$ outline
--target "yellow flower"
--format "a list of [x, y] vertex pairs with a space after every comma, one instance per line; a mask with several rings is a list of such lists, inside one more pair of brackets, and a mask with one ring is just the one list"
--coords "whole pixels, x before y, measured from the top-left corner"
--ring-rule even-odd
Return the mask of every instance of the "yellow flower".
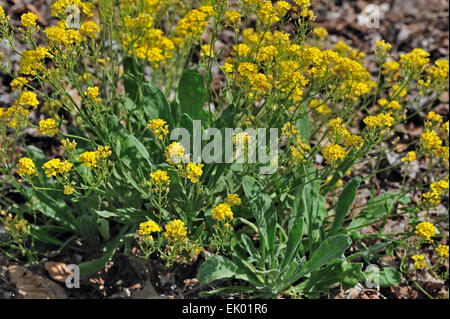
[[98, 98], [100, 94], [99, 89], [99, 88], [95, 86], [96, 87], [89, 87], [85, 93], [86, 97], [95, 102], [100, 102], [101, 100], [102, 99]]
[[41, 167], [46, 170], [45, 171], [47, 177], [55, 176], [58, 174], [62, 174], [62, 175], [67, 173], [72, 169], [73, 165], [73, 164], [67, 161], [62, 161], [59, 159], [53, 159], [48, 161]]
[[422, 255], [416, 255], [412, 256], [412, 258], [414, 261], [414, 266], [418, 269], [422, 269], [427, 267], [427, 263], [426, 263], [424, 255], [420, 254]]
[[177, 219], [170, 222], [165, 226], [165, 230], [164, 237], [170, 241], [184, 241], [186, 240], [187, 232], [186, 227], [185, 229], [184, 224], [181, 220]]
[[388, 43], [383, 40], [378, 40], [377, 42], [376, 40], [375, 47], [376, 48], [375, 52], [380, 54], [384, 54], [392, 48], [391, 44]]
[[298, 136], [297, 135], [297, 139], [293, 146], [291, 146], [290, 151], [291, 149], [292, 159], [296, 162], [304, 162], [305, 160], [305, 156], [310, 147], [302, 137]]
[[161, 140], [169, 133], [167, 122], [161, 119], [153, 119], [152, 121], [151, 119], [147, 125], [148, 130], [149, 129], [153, 131], [151, 132], [160, 140]]
[[187, 155], [184, 154], [184, 147], [178, 142], [173, 142], [166, 148], [165, 152], [166, 162], [171, 165], [175, 164], [179, 164], [183, 159], [187, 159]]
[[449, 247], [450, 246], [446, 245], [439, 244], [437, 248], [435, 249], [437, 253], [438, 253], [440, 257], [449, 258]]
[[161, 230], [160, 226], [155, 222], [152, 220], [148, 220], [148, 221], [140, 223], [139, 228], [139, 229], [137, 232], [139, 236], [144, 236], [149, 239], [153, 241], [153, 237], [151, 235], [151, 233], [158, 232], [162, 231]]
[[290, 137], [299, 133], [298, 129], [289, 122], [286, 122], [283, 127], [282, 130], [282, 134], [287, 137]]
[[320, 114], [326, 115], [327, 114], [331, 113], [332, 111], [329, 106], [325, 104], [323, 100], [317, 99], [312, 99], [309, 104], [309, 107], [313, 110]]
[[50, 119], [41, 120], [39, 123], [39, 133], [47, 135], [51, 137], [55, 135], [58, 131], [58, 127], [57, 123], [54, 119], [48, 118]]
[[80, 33], [85, 37], [90, 37], [95, 38], [97, 33], [101, 32], [100, 31], [100, 27], [93, 21], [88, 21], [84, 23], [83, 23], [80, 28]]
[[97, 167], [97, 159], [96, 152], [88, 152], [81, 153], [77, 159], [78, 161], [82, 162], [84, 166], [89, 167]]
[[20, 63], [19, 68], [19, 73], [24, 74], [31, 75], [35, 75], [39, 72], [43, 70], [44, 68], [43, 60], [47, 57], [51, 57], [48, 48], [43, 47], [39, 47], [34, 50], [24, 50], [21, 55]]
[[419, 48], [415, 48], [410, 52], [406, 54], [401, 55], [400, 58], [400, 62], [403, 67], [407, 68], [411, 68], [415, 70], [417, 70], [421, 68], [426, 65], [429, 61], [429, 58], [428, 58], [430, 54], [424, 50]]
[[434, 130], [428, 129], [423, 133], [422, 133], [420, 138], [422, 143], [423, 148], [427, 151], [433, 151], [436, 155], [436, 153], [440, 148], [442, 144], [442, 141]]
[[23, 26], [27, 28], [31, 28], [36, 27], [36, 25], [37, 15], [31, 12], [27, 12], [29, 13], [22, 14], [21, 18], [21, 22]]
[[233, 213], [229, 204], [225, 203], [223, 203], [218, 205], [212, 209], [212, 218], [217, 221], [222, 221], [227, 218], [230, 220], [233, 220]]
[[214, 51], [209, 44], [206, 44], [201, 46], [201, 50], [200, 55], [201, 57], [205, 57], [214, 58]]
[[333, 145], [327, 145], [322, 148], [322, 153], [328, 164], [331, 164], [339, 160], [343, 160], [347, 154], [347, 152], [341, 146], [336, 144], [331, 144]]
[[170, 179], [166, 171], [159, 170], [153, 171], [155, 172], [150, 173], [150, 180], [151, 184], [152, 184], [159, 187], [164, 185], [168, 185], [170, 183]]
[[232, 25], [237, 24], [240, 22], [240, 14], [238, 11], [234, 10], [228, 10], [224, 15], [224, 19], [226, 24]]
[[17, 88], [21, 88], [30, 81], [28, 79], [24, 77], [17, 77], [11, 81], [10, 86], [13, 89], [11, 90], [15, 90]]
[[398, 101], [394, 100], [390, 102], [389, 102], [386, 107], [388, 109], [398, 110], [402, 108], [402, 107]]
[[225, 199], [225, 203], [229, 205], [230, 206], [241, 205], [241, 200], [237, 194], [228, 194], [227, 198]]
[[339, 117], [338, 116], [337, 118], [330, 120], [328, 124], [328, 129], [332, 131], [332, 134], [337, 136], [341, 138], [344, 138], [350, 135], [350, 134], [343, 123], [342, 125], [342, 119]]
[[328, 34], [327, 30], [326, 29], [321, 27], [318, 27], [313, 29], [313, 33], [316, 37], [321, 38], [325, 38]]
[[428, 241], [432, 241], [431, 237], [436, 235], [436, 227], [432, 224], [428, 222], [420, 222], [416, 227], [415, 234], [419, 236], [423, 237]]
[[407, 155], [401, 159], [402, 162], [406, 162], [410, 163], [416, 159], [416, 153], [412, 151], [408, 152], [408, 155]]
[[6, 21], [6, 18], [4, 10], [2, 6], [0, 6], [0, 23], [4, 21], [5, 19]]
[[370, 129], [378, 128], [379, 129], [384, 129], [388, 128], [392, 126], [394, 121], [394, 118], [392, 117], [390, 112], [386, 113], [381, 113], [375, 116], [371, 115], [366, 117], [363, 121], [367, 126]]
[[190, 162], [187, 165], [186, 169], [186, 173], [184, 177], [187, 177], [192, 183], [196, 183], [200, 180], [199, 179], [203, 172], [202, 169], [204, 165], [203, 164], [199, 164]]
[[31, 108], [36, 109], [39, 103], [37, 97], [35, 93], [28, 91], [24, 91], [16, 102], [18, 104], [22, 106], [23, 106], [27, 105], [33, 107]]
[[69, 185], [65, 185], [64, 188], [64, 193], [65, 195], [69, 195], [73, 194], [75, 190], [73, 186]]
[[442, 116], [432, 111], [428, 113], [426, 119], [428, 121], [428, 125], [432, 126], [435, 125], [440, 125], [443, 121], [443, 120]]
[[355, 135], [347, 135], [349, 136], [345, 136], [344, 142], [344, 146], [347, 147], [352, 147], [358, 150], [363, 146], [364, 142], [361, 136]]
[[32, 175], [36, 173], [36, 170], [34, 162], [30, 158], [24, 157], [20, 159], [17, 165], [18, 170], [18, 174], [22, 177], [25, 175]]
[[61, 141], [62, 146], [61, 148], [63, 152], [67, 151], [68, 150], [75, 150], [77, 143], [74, 141], [70, 141], [69, 139], [65, 139]]
[[107, 157], [111, 156], [112, 152], [109, 146], [98, 146], [97, 150], [95, 153], [96, 158], [100, 160], [106, 159]]

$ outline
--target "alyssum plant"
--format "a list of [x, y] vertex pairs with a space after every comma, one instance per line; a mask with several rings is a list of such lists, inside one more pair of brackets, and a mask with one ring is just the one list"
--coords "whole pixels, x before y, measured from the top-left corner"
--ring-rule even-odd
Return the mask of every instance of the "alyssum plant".
[[[81, 0], [55, 0], [50, 9], [59, 22], [41, 30], [33, 13], [22, 14], [20, 28], [13, 28], [4, 10], [0, 8], [1, 37], [11, 53], [2, 57], [1, 68], [13, 81], [9, 84], [17, 97], [13, 105], [0, 108], [1, 220], [10, 235], [1, 242], [6, 254], [18, 247], [32, 262], [42, 255], [50, 256], [67, 248], [83, 254], [82, 273], [88, 274], [100, 270], [121, 246], [129, 256], [133, 243], [138, 243], [140, 258], [161, 257], [168, 266], [205, 255], [197, 277], [204, 283], [235, 276], [243, 285], [220, 287], [208, 294], [229, 291], [249, 292], [254, 296], [273, 297], [279, 294], [316, 297], [337, 282], [348, 288], [366, 279], [362, 264], [374, 262], [385, 252], [401, 254], [402, 260], [409, 261], [424, 240], [430, 242], [442, 258], [448, 258], [448, 247], [432, 240], [445, 240], [444, 218], [432, 224], [427, 219], [448, 193], [448, 123], [438, 114], [429, 111], [422, 136], [408, 144], [398, 143], [397, 133], [409, 119], [430, 108], [447, 88], [449, 60], [430, 61], [428, 52], [418, 48], [395, 59], [389, 43], [376, 41], [374, 51], [380, 69], [372, 76], [364, 66], [364, 54], [341, 42], [332, 45], [326, 41], [326, 30], [314, 27], [314, 17], [309, 0], [282, 1], [248, 0], [237, 1]], [[187, 145], [170, 140], [170, 131], [181, 127], [191, 135], [190, 148], [200, 140], [202, 149], [209, 144], [193, 131], [194, 120], [201, 120], [203, 129], [216, 128], [210, 139], [230, 128], [276, 128], [280, 134], [274, 174], [259, 175], [262, 164], [249, 161], [231, 163], [223, 160], [205, 164], [192, 157]], [[380, 173], [402, 165], [404, 177], [395, 192], [372, 188], [369, 204], [354, 202], [360, 185]], [[372, 235], [359, 232], [363, 227], [405, 215], [416, 230], [395, 234], [376, 233], [378, 244], [370, 248], [363, 241]], [[430, 163], [420, 182], [408, 188], [405, 183], [408, 166], [421, 156]], [[244, 131], [234, 136], [232, 141], [246, 158], [254, 138]], [[393, 285], [402, 278], [393, 267], [385, 267], [380, 274], [381, 285]], [[30, 129], [57, 147], [41, 150], [25, 136]], [[380, 166], [387, 153], [404, 154], [402, 159], [390, 166]], [[14, 41], [19, 35], [28, 48], [18, 53]], [[417, 254], [412, 257], [417, 268], [430, 267]], [[224, 34], [232, 35], [233, 46], [221, 45]], [[352, 221], [348, 219], [353, 207], [360, 211]], [[12, 63], [12, 55], [21, 57], [17, 66]], [[29, 120], [32, 111], [40, 121]], [[17, 192], [24, 198], [22, 202], [15, 200]], [[420, 103], [427, 96], [429, 103]]]

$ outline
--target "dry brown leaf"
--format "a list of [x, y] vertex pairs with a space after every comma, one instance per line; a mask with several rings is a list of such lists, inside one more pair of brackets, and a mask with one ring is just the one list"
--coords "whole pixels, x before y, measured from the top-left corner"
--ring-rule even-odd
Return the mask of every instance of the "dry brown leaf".
[[72, 273], [68, 272], [67, 271], [67, 267], [66, 263], [49, 261], [45, 263], [45, 268], [49, 273], [51, 278], [57, 281], [64, 282], [65, 282], [66, 278]]
[[20, 295], [25, 299], [66, 299], [68, 298], [67, 294], [63, 288], [56, 283], [42, 276], [33, 274], [32, 272], [23, 267], [17, 265], [13, 265], [8, 267], [9, 280], [11, 284], [15, 285]]

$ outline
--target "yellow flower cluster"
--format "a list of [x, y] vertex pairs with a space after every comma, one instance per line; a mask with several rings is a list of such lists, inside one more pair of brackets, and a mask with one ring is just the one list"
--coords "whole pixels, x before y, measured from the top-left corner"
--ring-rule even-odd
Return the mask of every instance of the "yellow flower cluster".
[[172, 165], [181, 163], [181, 161], [187, 159], [187, 155], [184, 154], [185, 149], [184, 148], [179, 142], [173, 142], [165, 149], [165, 153], [166, 161], [167, 163]]
[[96, 86], [92, 87], [88, 87], [85, 93], [86, 97], [91, 100], [95, 102], [100, 102], [101, 100], [99, 97], [100, 93], [99, 90], [100, 89]]
[[217, 221], [222, 221], [228, 218], [229, 220], [233, 220], [233, 213], [229, 204], [225, 203], [221, 203], [212, 209], [212, 218]]
[[448, 178], [447, 176], [447, 180], [441, 180], [437, 182], [434, 182], [430, 185], [431, 191], [427, 192], [422, 195], [424, 199], [425, 202], [430, 206], [435, 206], [435, 207], [441, 202], [442, 198], [442, 196], [447, 189], [448, 191], [449, 185]]
[[82, 39], [85, 39], [89, 37], [94, 38], [97, 36], [95, 35], [101, 31], [101, 30], [99, 26], [93, 21], [87, 21], [82, 24], [79, 31], [82, 36], [85, 37]]
[[298, 129], [289, 122], [286, 122], [283, 127], [282, 130], [282, 134], [287, 137], [290, 137], [299, 133]]
[[93, 15], [94, 4], [90, 2], [84, 2], [80, 0], [56, 0], [52, 3], [51, 8], [52, 17], [53, 16], [62, 16], [66, 14], [68, 9], [70, 9], [69, 5], [70, 6], [72, 5], [73, 8], [81, 9], [81, 11], [89, 17], [92, 17]]
[[416, 235], [424, 238], [428, 241], [432, 241], [431, 237], [436, 235], [436, 227], [432, 224], [428, 222], [420, 222], [416, 227], [415, 233]]
[[426, 65], [429, 61], [429, 56], [430, 54], [424, 50], [419, 48], [415, 48], [410, 52], [406, 54], [401, 55], [400, 58], [400, 63], [403, 68], [410, 68], [414, 70], [419, 70]]
[[412, 256], [412, 258], [414, 261], [414, 266], [418, 269], [423, 269], [427, 267], [427, 264], [425, 260], [425, 256], [422, 254], [420, 255], [416, 255]]
[[38, 19], [37, 15], [31, 12], [27, 12], [29, 13], [22, 14], [21, 17], [21, 22], [24, 27], [28, 28], [32, 28], [36, 27], [36, 20]]
[[98, 146], [97, 150], [95, 153], [96, 158], [99, 160], [103, 160], [110, 156], [111, 156], [112, 152], [109, 146]]
[[235, 10], [230, 10], [226, 12], [225, 11], [224, 18], [225, 24], [232, 25], [237, 24], [240, 22], [241, 16], [239, 12]]
[[32, 175], [37, 174], [35, 164], [30, 158], [24, 157], [20, 159], [17, 165], [18, 171], [17, 173], [22, 177], [26, 175]]
[[229, 205], [230, 206], [241, 205], [241, 200], [237, 194], [228, 194], [226, 200], [225, 198], [225, 203]]
[[371, 115], [366, 117], [363, 121], [367, 126], [367, 128], [372, 129], [387, 129], [389, 128], [393, 125], [394, 119], [391, 115], [391, 111], [386, 113], [381, 113], [375, 116]]
[[39, 103], [39, 102], [35, 93], [28, 91], [24, 91], [16, 102], [16, 104], [23, 106], [29, 106], [33, 108], [34, 109], [36, 109]]
[[325, 38], [328, 34], [327, 30], [325, 28], [321, 27], [317, 27], [313, 29], [313, 35], [319, 38]]
[[343, 160], [347, 154], [347, 152], [344, 148], [337, 144], [330, 144], [332, 145], [327, 145], [322, 148], [322, 153], [325, 159], [328, 164], [332, 164], [336, 162], [337, 161]]
[[47, 177], [55, 176], [59, 174], [63, 175], [67, 173], [72, 169], [73, 165], [71, 162], [67, 161], [62, 161], [59, 159], [54, 159], [47, 161], [42, 167], [45, 171], [45, 173]]
[[298, 136], [297, 137], [294, 143], [290, 148], [291, 152], [292, 159], [296, 162], [302, 162], [305, 160], [305, 156], [310, 149], [310, 147], [307, 143], [302, 137]]
[[83, 152], [82, 155], [81, 153], [77, 159], [78, 161], [82, 162], [84, 166], [89, 167], [97, 167], [97, 159], [96, 152], [86, 151], [88, 152]]
[[156, 187], [154, 190], [156, 192], [163, 191], [167, 188], [170, 183], [170, 178], [168, 175], [166, 171], [159, 170], [153, 171], [155, 172], [150, 173], [150, 183]]
[[130, 47], [132, 44], [134, 48], [130, 48], [130, 55], [135, 51], [138, 58], [147, 60], [154, 63], [164, 63], [166, 59], [170, 58], [172, 56], [172, 52], [175, 48], [174, 42], [170, 39], [164, 36], [164, 32], [159, 29], [153, 28], [149, 30], [144, 32], [139, 32], [134, 34], [126, 33], [123, 39], [124, 46]]
[[137, 232], [139, 236], [145, 237], [145, 239], [152, 240], [153, 240], [153, 236], [151, 234], [156, 232], [160, 232], [161, 231], [161, 227], [155, 222], [152, 220], [148, 220], [148, 221], [140, 223], [139, 228]]
[[50, 119], [41, 120], [39, 123], [39, 133], [47, 135], [51, 137], [55, 135], [58, 131], [58, 127], [57, 123], [54, 119], [48, 118]]
[[200, 36], [206, 28], [207, 24], [207, 20], [212, 16], [214, 11], [212, 6], [200, 6], [200, 7], [189, 12], [179, 21], [175, 29], [175, 35], [181, 39], [189, 36], [196, 37]]
[[[20, 242], [26, 237], [29, 232], [30, 228], [28, 221], [24, 219], [19, 217], [18, 215], [13, 216], [10, 212], [4, 220], [4, 223], [5, 229], [11, 236], [14, 240]], [[0, 211], [1, 214], [4, 211]]]
[[148, 130], [149, 129], [153, 131], [151, 132], [160, 140], [161, 140], [169, 133], [167, 122], [161, 119], [153, 119], [152, 121], [151, 119], [147, 125]]
[[186, 227], [185, 229], [184, 224], [181, 220], [177, 219], [170, 222], [165, 226], [165, 230], [164, 237], [170, 241], [178, 242], [180, 241], [184, 241], [186, 240], [187, 232]]
[[189, 162], [186, 167], [186, 173], [181, 175], [183, 176], [181, 177], [186, 177], [193, 183], [197, 183], [203, 172], [202, 169], [204, 165], [199, 163], [195, 163]]
[[0, 110], [0, 117], [3, 121], [7, 122], [7, 126], [11, 128], [16, 128], [20, 126], [20, 125], [24, 125], [29, 114], [29, 110], [27, 110], [22, 107], [15, 105], [13, 105], [7, 109], [6, 112], [1, 107]]
[[47, 48], [43, 47], [39, 47], [33, 50], [24, 50], [21, 55], [21, 58], [19, 68], [19, 73], [27, 75], [35, 75], [39, 72], [41, 72], [44, 68], [43, 60], [48, 57], [52, 57]]
[[74, 141], [70, 141], [69, 139], [65, 139], [61, 141], [62, 146], [61, 147], [61, 151], [63, 152], [72, 151], [76, 149], [77, 143]]
[[386, 42], [383, 40], [377, 40], [375, 44], [375, 51], [377, 54], [384, 55], [387, 51], [391, 50], [392, 46], [391, 44]]
[[28, 80], [30, 79], [23, 77], [19, 77], [21, 76], [17, 77], [11, 81], [10, 86], [13, 91], [16, 89], [20, 89], [21, 88], [30, 81]]
[[309, 108], [320, 114], [325, 115], [329, 114], [333, 111], [330, 108], [323, 100], [319, 99], [312, 99], [309, 104]]
[[407, 155], [401, 159], [402, 162], [406, 162], [410, 163], [414, 161], [416, 158], [416, 153], [414, 151], [410, 151], [409, 150], [408, 155]]
[[438, 253], [440, 257], [449, 258], [449, 247], [450, 246], [446, 245], [439, 244], [437, 248], [436, 247], [436, 252]]
[[50, 46], [61, 45], [65, 47], [81, 42], [82, 38], [81, 34], [80, 34], [79, 30], [72, 29], [68, 29], [64, 21], [59, 21], [56, 26], [50, 27], [45, 28], [44, 32], [49, 40]]
[[427, 122], [426, 125], [429, 126], [440, 125], [443, 121], [443, 120], [442, 116], [432, 111], [428, 113], [426, 118]]

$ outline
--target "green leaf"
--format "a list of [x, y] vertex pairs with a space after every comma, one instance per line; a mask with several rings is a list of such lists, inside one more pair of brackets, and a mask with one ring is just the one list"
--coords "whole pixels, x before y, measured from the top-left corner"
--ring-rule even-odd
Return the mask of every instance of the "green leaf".
[[365, 276], [362, 271], [363, 263], [349, 263], [341, 259], [336, 259], [324, 268], [316, 272], [309, 278], [307, 280], [296, 286], [296, 288], [306, 294], [324, 291], [327, 291], [330, 286], [338, 282], [342, 284], [343, 289], [348, 289], [353, 287], [359, 283], [365, 281]]
[[243, 279], [246, 278], [245, 274], [241, 272], [239, 268], [230, 260], [225, 257], [217, 255], [214, 255], [205, 260], [201, 265], [198, 271], [197, 276], [199, 282], [206, 284], [215, 280], [226, 278], [230, 278], [234, 277]]
[[357, 229], [366, 225], [372, 223], [378, 219], [389, 214], [393, 211], [395, 203], [398, 198], [398, 193], [394, 192], [385, 192], [376, 197], [371, 199], [367, 205], [366, 209], [358, 214], [351, 222], [347, 227], [347, 229]]
[[296, 123], [296, 125], [299, 131], [301, 137], [308, 143], [309, 143], [310, 137], [310, 121], [308, 115], [308, 113], [306, 113], [298, 119]]
[[104, 252], [102, 257], [98, 259], [88, 262], [83, 263], [79, 265], [81, 274], [86, 275], [94, 273], [100, 270], [111, 260], [115, 253], [118, 248], [121, 244], [120, 240], [124, 234], [128, 230], [128, 226], [124, 226], [121, 230], [119, 234], [115, 237], [107, 244], [103, 250]]
[[80, 233], [82, 238], [88, 245], [90, 249], [95, 250], [99, 247], [100, 243], [98, 228], [95, 217], [85, 214], [81, 216], [79, 226]]
[[346, 235], [337, 235], [337, 236], [326, 238], [322, 243], [312, 255], [309, 261], [303, 264], [303, 265], [298, 273], [291, 276], [288, 281], [291, 282], [295, 282], [303, 276], [314, 271], [327, 264], [333, 260], [342, 256], [345, 251], [347, 250], [351, 243], [351, 239]]
[[277, 219], [276, 211], [270, 196], [266, 194], [264, 188], [253, 178], [249, 176], [244, 176], [242, 183], [245, 194], [248, 200], [260, 232], [262, 248], [262, 258], [264, 259], [267, 253], [268, 256], [273, 256], [275, 246], [274, 248]]
[[62, 199], [60, 194], [57, 194], [57, 191], [52, 192], [52, 196], [50, 196], [46, 193], [30, 188], [23, 188], [22, 193], [29, 201], [33, 203], [35, 209], [41, 212], [41, 213], [57, 222], [59, 226], [63, 227], [68, 230], [73, 232], [78, 233], [78, 222], [70, 216], [73, 216], [66, 211], [69, 209], [64, 200]]
[[286, 266], [290, 265], [292, 260], [296, 257], [301, 247], [302, 243], [301, 239], [303, 235], [303, 219], [299, 218], [296, 223], [294, 227], [289, 231], [288, 239], [286, 248], [286, 252], [284, 257], [283, 262], [280, 268], [282, 272]]
[[207, 91], [205, 85], [204, 78], [198, 71], [186, 69], [184, 70], [179, 82], [178, 93], [178, 98], [182, 112], [189, 114], [193, 119], [199, 119], [206, 118], [204, 109], [203, 109], [208, 97]]
[[361, 177], [355, 177], [348, 182], [345, 186], [338, 200], [336, 207], [336, 211], [333, 223], [328, 236], [332, 236], [337, 234], [341, 228], [343, 224], [344, 219], [348, 211], [356, 196], [357, 190], [359, 188], [361, 181]]
[[400, 284], [402, 281], [402, 277], [401, 272], [396, 269], [392, 267], [384, 267], [379, 273], [379, 285], [382, 287], [389, 287]]

